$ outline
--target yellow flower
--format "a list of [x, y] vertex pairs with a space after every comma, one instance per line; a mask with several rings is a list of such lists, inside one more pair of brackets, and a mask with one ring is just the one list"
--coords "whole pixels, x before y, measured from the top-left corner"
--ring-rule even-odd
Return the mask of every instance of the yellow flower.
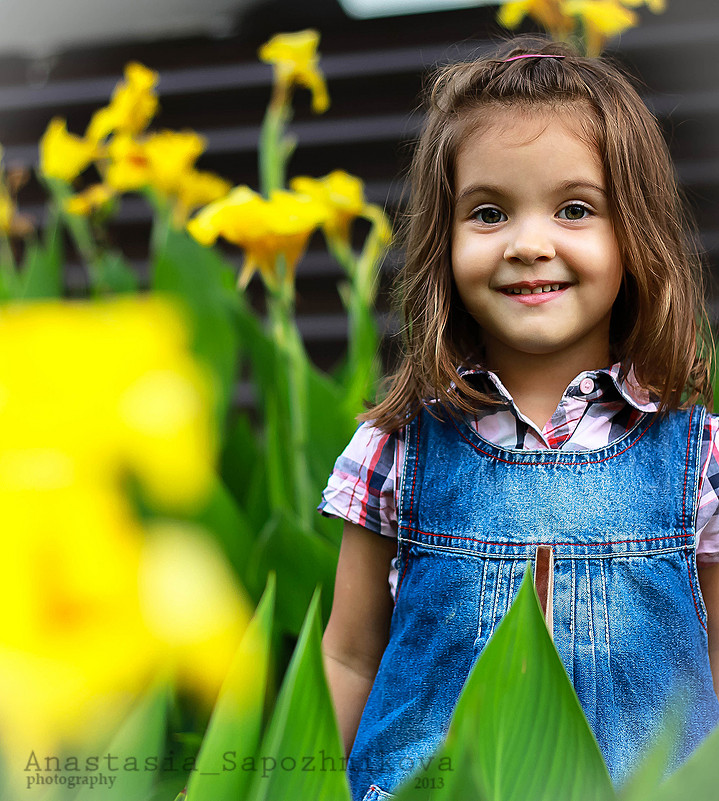
[[666, 10], [666, 0], [620, 0], [621, 3], [626, 6], [635, 8], [640, 6], [645, 5], [654, 13], [660, 13]]
[[329, 106], [329, 98], [323, 74], [319, 69], [319, 58], [317, 51], [319, 36], [317, 31], [309, 29], [300, 32], [275, 35], [259, 49], [258, 54], [261, 60], [274, 66], [275, 83], [279, 88], [282, 101], [292, 86], [299, 85], [309, 89], [312, 95], [312, 107], [314, 112], [323, 113]]
[[65, 210], [70, 214], [81, 216], [87, 216], [107, 205], [115, 196], [114, 190], [110, 187], [101, 183], [92, 185], [83, 191], [67, 199], [64, 205]]
[[528, 14], [540, 25], [550, 32], [555, 39], [564, 39], [574, 28], [574, 20], [565, 13], [561, 4], [558, 0], [513, 0], [502, 5], [497, 17], [497, 21], [506, 28], [513, 29], [517, 27]]
[[135, 191], [150, 186], [161, 196], [174, 202], [173, 221], [178, 228], [184, 225], [191, 211], [226, 195], [230, 191], [231, 183], [212, 173], [196, 171], [194, 163], [205, 147], [205, 139], [193, 131], [174, 132], [164, 131], [139, 139], [123, 133], [115, 135], [106, 148], [110, 161], [105, 171], [105, 182], [119, 192]]
[[601, 52], [606, 40], [638, 24], [639, 20], [638, 16], [624, 6], [617, 0], [565, 0], [563, 7], [566, 13], [580, 18], [586, 30], [587, 44], [587, 54], [591, 56], [598, 56]]
[[230, 182], [213, 173], [194, 170], [189, 170], [179, 177], [177, 189], [177, 203], [173, 221], [176, 227], [183, 227], [190, 213], [196, 209], [226, 196], [231, 190]]
[[163, 131], [146, 137], [143, 144], [144, 154], [148, 163], [151, 178], [150, 182], [161, 194], [168, 196], [176, 194], [182, 176], [192, 169], [195, 162], [205, 149], [206, 145], [206, 139], [193, 131], [174, 132], [170, 131]]
[[328, 237], [335, 237], [348, 241], [350, 223], [357, 217], [362, 215], [366, 207], [363, 184], [360, 179], [340, 170], [336, 170], [322, 178], [298, 177], [291, 180], [290, 185], [295, 192], [305, 195], [326, 208], [327, 217], [323, 225]]
[[327, 212], [324, 205], [306, 196], [284, 191], [274, 191], [267, 201], [244, 185], [235, 189], [226, 197], [208, 205], [188, 224], [187, 229], [202, 244], [211, 245], [220, 236], [245, 249], [245, 261], [237, 283], [241, 288], [246, 286], [255, 270], [259, 270], [267, 285], [273, 288], [278, 288], [277, 259], [282, 256], [285, 261], [285, 282], [293, 282], [295, 265], [305, 249], [311, 233], [327, 219]]
[[217, 448], [212, 422], [213, 387], [189, 353], [187, 328], [175, 307], [159, 297], [88, 304], [49, 302], [5, 307], [0, 315], [0, 430], [0, 513], [5, 534], [0, 565], [0, 603], [6, 614], [0, 633], [0, 741], [17, 765], [30, 754], [112, 729], [134, 695], [158, 676], [172, 677], [208, 698], [215, 693], [248, 617], [246, 604], [221, 557], [199, 529], [185, 523], [158, 521], [145, 531], [125, 493], [128, 476], [134, 476], [156, 508], [194, 507], [205, 499], [212, 481]]
[[92, 117], [86, 132], [86, 138], [90, 141], [98, 143], [114, 131], [135, 135], [145, 130], [158, 108], [158, 98], [153, 90], [159, 78], [157, 73], [136, 62], [131, 62], [125, 66], [125, 81], [117, 84], [109, 105], [98, 110]]
[[68, 133], [65, 120], [58, 118], [53, 118], [40, 141], [40, 172], [47, 177], [59, 179], [67, 182], [71, 182], [88, 167], [98, 154], [97, 144], [87, 139]]

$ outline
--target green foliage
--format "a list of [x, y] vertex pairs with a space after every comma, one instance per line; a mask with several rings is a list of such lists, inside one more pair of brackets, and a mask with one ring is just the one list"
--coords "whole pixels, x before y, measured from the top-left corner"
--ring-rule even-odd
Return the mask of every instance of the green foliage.
[[254, 756], [260, 739], [267, 678], [270, 660], [270, 641], [275, 595], [275, 582], [272, 576], [253, 617], [244, 635], [220, 693], [193, 772], [188, 783], [187, 801], [235, 801], [246, 796], [249, 783], [252, 774], [237, 767], [227, 769], [232, 763], [226, 755]]
[[512, 606], [497, 628], [471, 672], [456, 708], [446, 742], [428, 768], [407, 783], [398, 795], [398, 801], [429, 799], [512, 801], [603, 801], [614, 797], [611, 781], [597, 744], [545, 625], [532, 580], [529, 563], [522, 584]]

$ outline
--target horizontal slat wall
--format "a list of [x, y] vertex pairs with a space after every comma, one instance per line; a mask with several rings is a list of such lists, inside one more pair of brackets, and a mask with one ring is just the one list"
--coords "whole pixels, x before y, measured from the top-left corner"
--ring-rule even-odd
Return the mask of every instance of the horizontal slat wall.
[[[270, 90], [271, 70], [256, 61], [255, 48], [274, 32], [312, 26], [322, 31], [322, 66], [328, 81], [333, 107], [323, 116], [312, 116], [306, 92], [298, 92], [293, 130], [299, 142], [289, 173], [319, 175], [341, 167], [365, 179], [368, 197], [395, 213], [401, 204], [402, 178], [422, 118], [416, 107], [424, 72], [434, 64], [468, 56], [487, 47], [490, 40], [503, 34], [494, 21], [495, 7], [365, 21], [348, 20], [331, 0], [301, 5], [284, 1], [259, 4], [252, 16], [240, 21], [236, 32], [222, 39], [189, 39], [72, 50], [45, 61], [0, 57], [0, 137], [8, 164], [35, 165], [37, 158], [37, 143], [50, 118], [57, 114], [67, 118], [70, 131], [82, 134], [93, 110], [106, 103], [125, 63], [134, 58], [161, 72], [161, 111], [152, 127], [192, 128], [206, 135], [209, 144], [199, 167], [219, 172], [234, 182], [257, 186], [256, 150], [260, 123]], [[610, 53], [644, 81], [643, 96], [661, 121], [676, 160], [678, 173], [699, 221], [702, 245], [713, 277], [719, 275], [719, 76], [715, 56], [719, 49], [719, 5], [702, 0], [671, 0], [664, 16], [642, 11], [643, 26], [627, 33]], [[346, 325], [336, 286], [342, 275], [323, 250], [318, 236], [298, 269], [298, 309], [300, 326], [315, 361], [327, 368], [340, 356], [345, 345]], [[126, 197], [110, 235], [146, 282], [149, 211], [140, 198]], [[397, 327], [387, 309], [386, 288], [402, 254], [392, 253], [385, 264], [379, 320], [385, 331]], [[42, 190], [34, 181], [20, 194], [21, 209], [43, 224]], [[82, 291], [84, 274], [71, 253], [66, 279], [68, 295]], [[719, 290], [712, 286], [711, 309], [716, 322], [719, 317]], [[254, 280], [249, 291], [259, 306], [261, 289]], [[239, 253], [227, 252], [239, 266]]]

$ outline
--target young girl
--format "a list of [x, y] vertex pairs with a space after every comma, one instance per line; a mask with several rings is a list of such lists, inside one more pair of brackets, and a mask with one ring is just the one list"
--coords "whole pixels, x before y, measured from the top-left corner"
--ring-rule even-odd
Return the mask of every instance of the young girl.
[[583, 58], [565, 45], [523, 37], [478, 60], [442, 69], [430, 91], [428, 117], [414, 156], [406, 238], [406, 264], [398, 280], [406, 349], [385, 399], [370, 410], [334, 469], [319, 509], [345, 519], [331, 618], [323, 639], [326, 667], [349, 760], [348, 775], [355, 801], [384, 798], [439, 746], [468, 673], [508, 608], [539, 545], [553, 549], [553, 638], [616, 784], [626, 779], [681, 690], [691, 694], [674, 758], [681, 761], [719, 721], [719, 421], [695, 401], [712, 401], [700, 275], [668, 152], [655, 120], [623, 74], [606, 60]]

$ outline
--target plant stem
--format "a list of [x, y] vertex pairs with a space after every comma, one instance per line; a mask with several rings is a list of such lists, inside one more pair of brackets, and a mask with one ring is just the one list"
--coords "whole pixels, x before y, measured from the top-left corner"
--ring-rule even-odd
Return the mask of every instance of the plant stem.
[[308, 358], [294, 320], [294, 307], [293, 286], [283, 281], [280, 290], [269, 297], [269, 307], [273, 338], [278, 349], [278, 354], [286, 369], [287, 381], [287, 411], [290, 427], [289, 434], [295, 509], [301, 523], [306, 527], [310, 527], [312, 506], [311, 487], [307, 458], [308, 440]]
[[284, 133], [291, 116], [291, 109], [287, 89], [277, 84], [263, 121], [260, 138], [259, 153], [259, 167], [261, 192], [266, 199], [273, 190], [282, 189], [285, 184], [285, 169], [289, 154], [284, 142]]

